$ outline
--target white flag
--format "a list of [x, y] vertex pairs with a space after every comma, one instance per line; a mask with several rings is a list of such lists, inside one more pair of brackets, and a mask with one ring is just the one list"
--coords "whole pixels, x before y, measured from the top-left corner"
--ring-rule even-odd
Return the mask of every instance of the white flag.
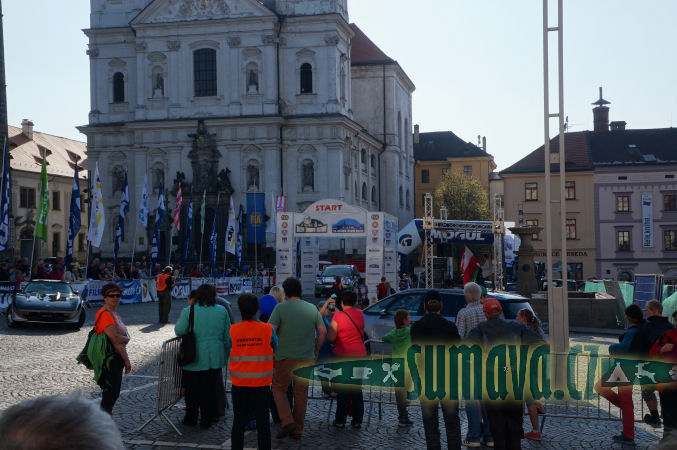
[[88, 239], [93, 247], [99, 247], [102, 239], [105, 227], [105, 215], [100, 177], [97, 162], [95, 170], [93, 190], [91, 200], [91, 208], [88, 235]]
[[149, 206], [148, 183], [148, 178], [146, 174], [145, 176], [144, 183], [141, 202], [139, 212], [138, 218], [140, 223], [142, 223], [146, 228], [148, 225]]
[[226, 235], [226, 251], [231, 254], [236, 255], [236, 250], [237, 236], [236, 221], [234, 211], [233, 201], [231, 195], [230, 201], [230, 205], [228, 217], [228, 223]]

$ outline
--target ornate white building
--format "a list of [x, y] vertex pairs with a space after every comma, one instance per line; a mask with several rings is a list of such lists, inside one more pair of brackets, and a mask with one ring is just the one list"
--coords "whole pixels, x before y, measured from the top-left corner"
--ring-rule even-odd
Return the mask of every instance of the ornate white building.
[[[185, 210], [191, 188], [197, 200], [206, 188], [211, 212], [219, 192], [232, 195], [235, 207], [246, 202], [247, 192], [265, 192], [267, 216], [272, 212], [271, 196], [286, 194], [290, 211], [301, 211], [320, 198], [338, 198], [369, 209], [386, 211], [405, 223], [413, 217], [413, 148], [411, 140], [412, 91], [416, 88], [398, 64], [378, 49], [355, 25], [348, 23], [347, 0], [91, 0], [91, 28], [85, 31], [89, 39], [91, 105], [88, 125], [79, 128], [87, 136], [89, 167], [99, 164], [108, 216], [106, 234], [101, 249], [102, 256], [112, 255], [122, 176], [127, 170], [130, 184], [132, 214], [138, 209], [145, 174], [149, 177], [152, 211], [161, 184], [168, 195], [167, 210], [172, 211], [177, 180], [182, 180]], [[137, 220], [129, 217], [121, 255], [131, 254], [132, 236], [137, 232], [136, 252], [146, 251], [151, 230], [141, 230]], [[184, 247], [181, 235], [175, 242], [174, 251]], [[227, 200], [222, 194], [220, 203], [223, 214]]]

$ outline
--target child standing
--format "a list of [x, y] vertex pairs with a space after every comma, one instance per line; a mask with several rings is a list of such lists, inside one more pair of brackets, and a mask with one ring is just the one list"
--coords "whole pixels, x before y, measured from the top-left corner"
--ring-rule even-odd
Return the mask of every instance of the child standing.
[[[396, 329], [382, 337], [382, 341], [391, 343], [393, 347], [393, 358], [406, 358], [406, 353], [411, 345], [410, 328], [409, 330], [410, 320], [408, 311], [404, 310], [397, 310], [394, 316], [394, 320]], [[405, 386], [400, 388], [395, 388], [395, 393], [398, 411], [398, 426], [403, 427], [409, 427], [414, 424], [409, 418], [407, 410], [407, 395], [409, 378], [405, 373]]]

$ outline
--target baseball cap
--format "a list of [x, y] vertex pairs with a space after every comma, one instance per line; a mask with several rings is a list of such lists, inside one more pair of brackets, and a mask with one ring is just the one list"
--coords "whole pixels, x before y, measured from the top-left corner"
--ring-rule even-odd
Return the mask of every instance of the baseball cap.
[[441, 304], [441, 297], [438, 291], [436, 290], [431, 290], [426, 293], [424, 298], [424, 302], [426, 305], [437, 304]]
[[487, 313], [495, 313], [502, 312], [502, 307], [499, 301], [495, 299], [491, 298], [488, 299], [483, 302], [483, 310]]

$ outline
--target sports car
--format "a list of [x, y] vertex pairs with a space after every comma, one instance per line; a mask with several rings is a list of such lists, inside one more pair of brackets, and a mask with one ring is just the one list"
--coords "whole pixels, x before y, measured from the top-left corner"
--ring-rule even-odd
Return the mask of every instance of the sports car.
[[16, 294], [9, 306], [6, 314], [8, 326], [13, 327], [20, 323], [65, 323], [76, 329], [81, 328], [86, 318], [85, 308], [82, 300], [78, 294], [68, 283], [52, 280], [35, 280], [29, 282], [24, 289]]

